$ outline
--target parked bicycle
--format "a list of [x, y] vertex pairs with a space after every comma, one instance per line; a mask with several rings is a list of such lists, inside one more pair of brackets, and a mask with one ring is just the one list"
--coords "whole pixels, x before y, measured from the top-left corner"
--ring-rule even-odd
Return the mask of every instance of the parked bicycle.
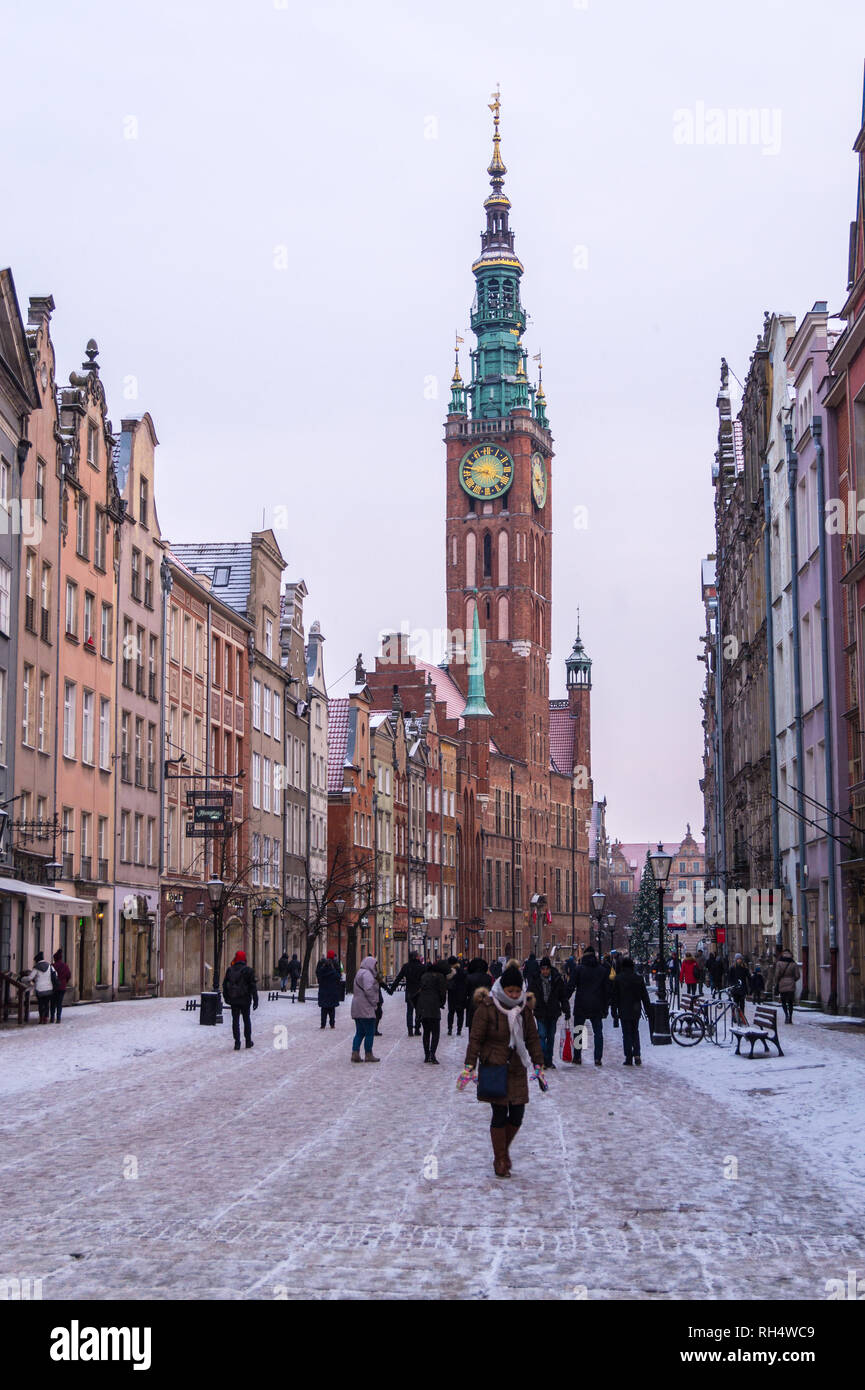
[[743, 1006], [733, 997], [729, 989], [724, 989], [719, 999], [689, 998], [684, 1002], [684, 1007], [670, 1019], [670, 1032], [675, 1042], [684, 1047], [695, 1046], [706, 1037], [717, 1046], [724, 1047], [732, 1046], [734, 1039], [732, 1026], [748, 1023]]

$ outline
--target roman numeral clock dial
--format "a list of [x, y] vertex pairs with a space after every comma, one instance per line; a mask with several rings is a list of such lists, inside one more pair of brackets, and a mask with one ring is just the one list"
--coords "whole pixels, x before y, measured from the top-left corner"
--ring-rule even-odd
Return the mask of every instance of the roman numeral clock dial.
[[492, 444], [481, 444], [468, 451], [463, 458], [460, 467], [460, 482], [465, 492], [473, 498], [485, 500], [496, 498], [506, 493], [512, 484], [514, 465], [512, 457], [504, 450]]

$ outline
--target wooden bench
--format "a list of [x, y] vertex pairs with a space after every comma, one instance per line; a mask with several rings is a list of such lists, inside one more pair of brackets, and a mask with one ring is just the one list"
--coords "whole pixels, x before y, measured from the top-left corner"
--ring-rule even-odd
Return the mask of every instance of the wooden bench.
[[763, 1043], [764, 1055], [769, 1054], [769, 1042], [773, 1043], [777, 1049], [779, 1057], [783, 1055], [777, 1031], [777, 1023], [778, 1013], [776, 1009], [764, 1006], [757, 1006], [752, 1024], [734, 1025], [731, 1030], [736, 1039], [736, 1055], [742, 1055], [740, 1050], [743, 1039], [750, 1043], [749, 1059], [754, 1057], [754, 1047], [757, 1042]]

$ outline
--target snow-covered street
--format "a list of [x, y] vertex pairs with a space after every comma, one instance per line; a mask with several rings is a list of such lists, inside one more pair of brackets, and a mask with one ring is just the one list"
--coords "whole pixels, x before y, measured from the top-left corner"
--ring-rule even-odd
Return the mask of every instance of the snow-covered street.
[[501, 1182], [492, 1173], [487, 1108], [454, 1088], [467, 1038], [441, 1038], [438, 1069], [423, 1065], [421, 1039], [406, 1037], [402, 996], [386, 999], [378, 1066], [350, 1066], [349, 1003], [338, 1009], [336, 1031], [320, 1032], [318, 1008], [263, 1000], [253, 1019], [256, 1047], [234, 1053], [229, 1025], [206, 1029], [174, 999], [71, 1008], [60, 1025], [0, 1032], [0, 1092], [3, 1098], [0, 1190], [5, 1214], [1, 1277], [41, 1279], [44, 1299], [502, 1298], [825, 1299], [827, 1281], [865, 1273], [861, 1196], [865, 1179], [865, 1025], [801, 1013], [780, 1035], [786, 1056], [748, 1062], [714, 1046], [650, 1048], [643, 1023], [644, 1066], [623, 1069], [620, 1035], [606, 1020], [604, 1068], [558, 1066], [545, 1098], [534, 1087], [523, 1130], [514, 1143], [514, 1178]]

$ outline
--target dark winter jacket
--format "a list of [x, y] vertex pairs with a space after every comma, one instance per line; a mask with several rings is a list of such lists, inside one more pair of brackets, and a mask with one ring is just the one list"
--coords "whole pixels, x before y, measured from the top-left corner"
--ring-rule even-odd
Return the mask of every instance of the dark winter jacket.
[[425, 967], [420, 960], [410, 958], [403, 966], [390, 987], [389, 991], [392, 995], [400, 983], [405, 980], [405, 993], [407, 999], [415, 999], [420, 991], [421, 978], [425, 972]]
[[[495, 1065], [507, 1065], [507, 1100], [509, 1104], [526, 1104], [529, 1100], [528, 1074], [516, 1050], [511, 1050], [508, 1020], [494, 1004], [487, 989], [478, 989], [474, 1000], [475, 1008], [464, 1065], [474, 1068], [478, 1061]], [[533, 1012], [534, 996], [529, 993], [523, 1012], [523, 1028], [526, 1047], [533, 1064], [543, 1067], [543, 1055]]]
[[296, 954], [293, 954], [288, 964], [288, 972], [294, 985], [302, 973], [301, 964]]
[[536, 956], [533, 952], [529, 954], [523, 967], [523, 973], [527, 988], [534, 989], [538, 977], [540, 973], [540, 967]]
[[742, 962], [734, 965], [730, 970], [728, 976], [728, 985], [731, 990], [735, 989], [740, 993], [747, 992], [749, 985], [750, 977], [750, 973], [747, 966]]
[[320, 960], [316, 968], [316, 976], [318, 983], [318, 1003], [321, 1008], [332, 1008], [338, 1006], [342, 1001], [342, 991], [340, 974], [333, 960], [325, 959]]
[[553, 968], [547, 980], [544, 979], [543, 973], [539, 973], [535, 981], [533, 992], [535, 1018], [554, 1025], [560, 1015], [564, 1014], [566, 1019], [570, 1017], [570, 1009], [567, 999], [567, 986], [558, 971]]
[[458, 1010], [465, 1008], [468, 990], [468, 978], [465, 966], [461, 963], [455, 967], [455, 973], [448, 983], [447, 988], [448, 1002], [451, 1007]]
[[488, 990], [492, 987], [493, 980], [487, 969], [485, 964], [479, 957], [471, 962], [467, 978], [467, 1009], [470, 1016], [473, 1012], [475, 1005], [475, 996], [477, 991], [482, 988]]
[[223, 995], [228, 1003], [242, 1006], [247, 1005], [251, 1002], [257, 1007], [258, 1003], [258, 996], [255, 976], [252, 970], [247, 964], [240, 963], [230, 965], [223, 980], [222, 991]]
[[499, 960], [496, 960], [490, 965], [489, 972], [494, 980], [500, 978], [503, 970], [503, 966]]
[[434, 966], [425, 972], [421, 978], [420, 987], [417, 999], [417, 1008], [420, 1018], [434, 1020], [440, 1017], [441, 1010], [447, 1000], [447, 984], [446, 975], [447, 967]]
[[64, 992], [68, 987], [71, 977], [71, 970], [69, 966], [65, 961], [60, 960], [54, 962], [54, 968], [57, 979], [57, 989]]
[[286, 954], [283, 954], [277, 963], [277, 968], [276, 973], [280, 978], [287, 977], [290, 971], [290, 964], [289, 959]]
[[613, 1017], [630, 1021], [639, 1021], [642, 1007], [649, 1014], [649, 996], [644, 979], [632, 969], [628, 968], [619, 971], [611, 985], [610, 1001]]
[[605, 1017], [608, 1011], [610, 983], [609, 976], [609, 967], [598, 961], [594, 951], [585, 952], [574, 973], [573, 1000], [572, 1006], [574, 1018]]

